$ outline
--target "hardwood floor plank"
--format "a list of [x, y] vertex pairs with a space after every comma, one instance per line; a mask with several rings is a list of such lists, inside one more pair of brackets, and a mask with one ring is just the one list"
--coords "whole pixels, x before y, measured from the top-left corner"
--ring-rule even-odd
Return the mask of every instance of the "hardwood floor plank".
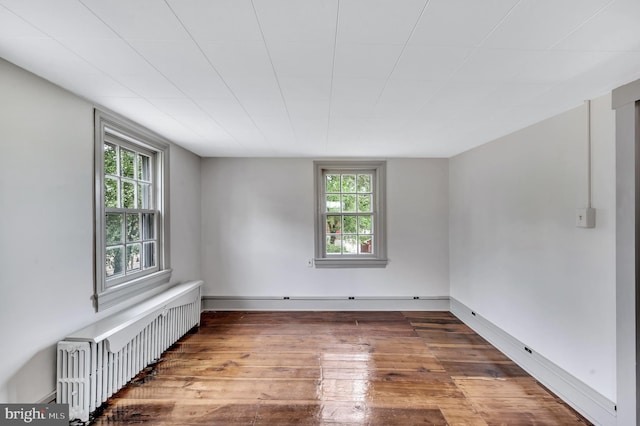
[[321, 421], [314, 424], [333, 425], [357, 425], [366, 424], [365, 420], [368, 416], [367, 409], [367, 404], [361, 401], [323, 401], [320, 405], [320, 415]]
[[322, 378], [326, 380], [328, 379], [341, 380], [365, 380], [374, 381], [397, 382], [409, 381], [412, 382], [418, 381], [422, 383], [428, 383], [432, 382], [439, 383], [445, 380], [450, 380], [450, 376], [443, 370], [439, 373], [430, 371], [418, 371], [411, 369], [406, 370], [396, 369], [382, 369], [360, 368], [322, 368]]
[[[488, 425], [481, 413], [477, 410], [469, 400], [465, 399], [459, 399], [455, 400], [449, 400], [441, 401], [438, 405], [449, 425], [481, 426], [488, 426]], [[517, 426], [521, 425], [513, 425]]]
[[414, 329], [408, 328], [401, 330], [396, 327], [385, 324], [377, 324], [348, 322], [348, 324], [342, 324], [338, 330], [333, 323], [323, 324], [308, 324], [303, 328], [296, 324], [287, 323], [285, 324], [239, 324], [233, 325], [223, 324], [208, 326], [202, 329], [201, 335], [211, 335], [219, 337], [224, 337], [229, 335], [236, 336], [243, 335], [254, 336], [262, 334], [271, 335], [275, 334], [280, 335], [324, 335], [333, 336], [337, 338], [354, 336], [391, 337], [415, 337], [416, 333]]
[[422, 401], [432, 404], [440, 399], [464, 399], [464, 394], [457, 387], [453, 381], [450, 379], [432, 383], [414, 382], [371, 382], [370, 391], [371, 398], [375, 400], [381, 400], [392, 406], [399, 406], [403, 407], [419, 405]]
[[239, 400], [279, 400], [283, 401], [296, 400], [317, 400], [320, 389], [320, 382], [316, 380], [306, 380], [272, 379], [267, 380], [243, 379], [226, 380], [222, 379], [201, 380], [191, 379], [157, 378], [145, 384], [152, 384], [153, 387], [131, 387], [122, 395], [129, 399], [173, 399], [177, 400], [190, 399], [204, 399], [215, 400], [221, 398]]
[[445, 332], [445, 331], [435, 329], [428, 330], [423, 328], [421, 329], [417, 329], [416, 334], [429, 344], [456, 344], [479, 345], [489, 345], [489, 342], [480, 336], [474, 333]]
[[560, 425], [581, 424], [589, 424], [572, 410], [565, 406], [555, 403], [544, 404], [537, 401], [534, 403], [530, 398], [491, 398], [480, 398], [474, 399], [474, 404], [485, 419], [488, 425], [515, 425], [526, 424], [556, 426]]
[[484, 378], [477, 377], [473, 378], [463, 377], [454, 377], [453, 379], [457, 385], [468, 397], [473, 399], [480, 398], [485, 398], [488, 394], [493, 398], [509, 397], [512, 398], [531, 398], [538, 402], [548, 402], [548, 400], [556, 400], [556, 397], [550, 393], [543, 387], [538, 384], [536, 380], [531, 377], [499, 378]]
[[162, 377], [187, 377], [199, 380], [223, 379], [227, 378], [242, 379], [316, 379], [320, 378], [320, 368], [290, 367], [240, 367], [236, 366], [220, 367], [215, 368], [199, 366], [192, 368], [187, 367], [178, 369], [174, 368], [157, 370]]
[[371, 425], [378, 425], [382, 426], [391, 425], [416, 425], [420, 424], [435, 425], [439, 425], [446, 426], [447, 422], [439, 408], [425, 409], [427, 408], [401, 408], [403, 409], [383, 407], [385, 408], [372, 408], [367, 409], [365, 420], [366, 424]]
[[322, 418], [319, 404], [280, 404], [278, 405], [260, 405], [255, 418], [254, 425], [281, 425], [285, 426], [290, 425], [309, 425], [318, 424]]
[[443, 425], [584, 425], [589, 423], [449, 312], [209, 312], [203, 314], [200, 329], [184, 337], [167, 351], [154, 367], [111, 398], [94, 424], [115, 426], [137, 423], [156, 426], [173, 425], [404, 425], [420, 424]]
[[377, 368], [403, 370], [413, 370], [417, 372], [440, 372], [444, 371], [442, 364], [432, 355], [428, 353], [420, 354], [414, 354], [410, 357], [399, 356], [399, 354], [387, 353], [357, 354], [331, 353], [324, 353], [321, 359], [321, 365], [326, 368], [331, 368], [352, 369], [359, 368], [366, 362]]
[[232, 361], [241, 366], [253, 366], [274, 367], [278, 366], [301, 367], [311, 367], [320, 365], [321, 354], [314, 352], [294, 352], [288, 353], [276, 352], [272, 353], [266, 352], [235, 351], [201, 352], [180, 352], [177, 347], [173, 350], [163, 355], [163, 361], [157, 366], [160, 368], [167, 362], [184, 364], [188, 366], [195, 366], [206, 367], [213, 366], [217, 367], [227, 362]]
[[495, 362], [487, 363], [456, 361], [440, 361], [444, 369], [452, 376], [460, 376], [488, 378], [529, 377], [528, 373], [516, 364], [512, 362], [503, 362], [499, 363]]
[[473, 345], [471, 346], [465, 345], [443, 346], [429, 345], [431, 352], [441, 361], [464, 362], [493, 363], [512, 362], [509, 358], [491, 346], [481, 346]]

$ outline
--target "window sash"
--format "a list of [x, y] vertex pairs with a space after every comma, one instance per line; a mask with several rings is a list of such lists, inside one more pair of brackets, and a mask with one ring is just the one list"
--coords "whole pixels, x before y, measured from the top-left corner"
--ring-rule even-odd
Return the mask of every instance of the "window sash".
[[[109, 214], [121, 214], [124, 218], [122, 225], [122, 237], [120, 242], [112, 244], [105, 241], [104, 248], [105, 264], [104, 287], [109, 288], [158, 271], [161, 267], [156, 260], [151, 267], [144, 268], [144, 259], [148, 257], [143, 242], [154, 242], [154, 260], [158, 257], [156, 253], [158, 248], [157, 230], [154, 230], [154, 239], [144, 240], [141, 237], [135, 240], [129, 240], [126, 235], [127, 225], [127, 218], [132, 215], [152, 214], [154, 218], [154, 229], [161, 218], [161, 211], [154, 208], [156, 204], [156, 182], [160, 177], [153, 172], [158, 159], [158, 154], [141, 146], [137, 146], [129, 141], [110, 133], [110, 129], [105, 129], [105, 134], [103, 146], [108, 145], [115, 147], [116, 169], [114, 174], [105, 170], [104, 177], [105, 181], [108, 179], [117, 181], [117, 204], [121, 207], [105, 207], [105, 217]], [[122, 248], [122, 253], [118, 256], [122, 265], [113, 276], [107, 273], [109, 253]], [[133, 177], [125, 175], [121, 162], [123, 149], [133, 155]], [[126, 207], [122, 196], [124, 192], [122, 183], [130, 183], [133, 187], [133, 207]], [[149, 197], [147, 203], [150, 208], [136, 208], [140, 203], [140, 185], [148, 185]], [[138, 247], [139, 255], [138, 268], [128, 268], [128, 262], [130, 258], [129, 248]], [[141, 173], [139, 161], [142, 155], [149, 159], [148, 170], [146, 174], [146, 179], [141, 179]], [[141, 234], [142, 228], [141, 222], [138, 226]], [[106, 196], [103, 201], [106, 205]]]
[[[105, 238], [104, 246], [105, 256], [105, 285], [107, 288], [112, 287], [139, 277], [151, 274], [160, 270], [160, 266], [157, 261], [158, 241], [158, 236], [157, 223], [159, 222], [160, 214], [159, 210], [144, 209], [106, 208], [105, 211], [105, 217], [108, 215], [122, 215], [123, 219], [121, 225], [121, 239], [117, 242], [110, 242]], [[124, 252], [124, 261], [121, 273], [110, 276], [106, 273], [106, 252], [118, 248], [123, 248]], [[127, 267], [127, 248], [134, 245], [140, 245], [140, 261], [141, 263], [139, 268], [129, 270]], [[127, 233], [127, 216], [139, 215], [138, 237], [134, 239], [129, 239]], [[153, 238], [149, 238], [144, 232], [144, 219], [143, 215], [153, 215]], [[154, 265], [146, 268], [144, 264], [145, 256], [148, 255], [146, 247], [151, 247], [146, 243], [153, 243], [153, 257], [155, 261]], [[106, 219], [105, 221], [105, 234], [106, 232]]]

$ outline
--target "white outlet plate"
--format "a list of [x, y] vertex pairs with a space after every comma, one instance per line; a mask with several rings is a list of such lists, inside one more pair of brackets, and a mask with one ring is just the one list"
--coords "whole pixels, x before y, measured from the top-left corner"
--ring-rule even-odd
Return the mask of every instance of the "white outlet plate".
[[313, 258], [308, 258], [307, 261], [307, 267], [311, 268], [312, 266], [313, 268], [314, 263]]
[[592, 208], [582, 208], [580, 209], [576, 209], [576, 226], [583, 228], [595, 228], [596, 210]]

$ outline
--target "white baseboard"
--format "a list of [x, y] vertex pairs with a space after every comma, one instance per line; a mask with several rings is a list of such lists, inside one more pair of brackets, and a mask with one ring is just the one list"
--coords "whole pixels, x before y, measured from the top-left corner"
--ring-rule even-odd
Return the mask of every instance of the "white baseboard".
[[566, 371], [522, 343], [454, 298], [450, 298], [450, 309], [453, 314], [511, 359], [541, 383], [581, 414], [596, 425], [613, 426], [617, 424], [615, 403], [610, 400]]
[[368, 297], [350, 299], [346, 297], [337, 298], [323, 297], [292, 297], [288, 298], [264, 297], [238, 297], [216, 296], [202, 296], [202, 306], [204, 311], [231, 311], [235, 310], [254, 311], [276, 310], [285, 311], [449, 311], [449, 296], [405, 298], [382, 297], [378, 298]]

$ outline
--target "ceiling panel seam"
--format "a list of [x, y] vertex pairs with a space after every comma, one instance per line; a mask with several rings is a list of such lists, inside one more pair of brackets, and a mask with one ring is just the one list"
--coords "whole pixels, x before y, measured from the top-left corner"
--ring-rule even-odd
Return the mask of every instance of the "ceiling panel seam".
[[389, 83], [389, 82], [405, 52], [407, 47], [414, 35], [417, 27], [419, 23], [422, 19], [428, 7], [432, 0], [426, 0], [403, 46], [392, 68], [386, 78], [382, 88], [379, 93], [376, 99], [369, 115], [368, 120], [372, 119], [371, 115], [373, 114], [381, 99]]
[[[232, 134], [214, 118], [212, 117], [205, 111], [189, 96], [168, 77], [140, 52], [123, 36], [106, 22], [82, 0], [79, 2], [111, 31], [116, 35], [131, 49], [152, 68], [168, 82], [172, 86], [186, 98], [190, 100], [195, 106], [208, 116], [223, 130], [235, 141], [238, 142]], [[132, 89], [132, 92], [137, 94], [142, 99], [160, 111], [163, 111], [146, 97]], [[180, 123], [183, 126], [188, 127], [195, 134], [206, 139], [206, 135], [202, 135], [190, 126]], [[175, 118], [165, 113], [164, 114], [175, 120]], [[167, 7], [171, 10], [170, 6], [167, 3]], [[175, 14], [176, 19], [182, 24]]]
[[551, 50], [553, 49], [567, 39], [585, 25], [591, 21], [601, 13], [612, 5], [616, 0], [611, 0], [606, 4], [601, 7], [597, 10], [589, 17], [563, 37], [562, 37], [548, 48], [547, 50]]
[[[4, 9], [18, 18], [37, 31], [41, 33], [47, 38], [55, 42], [61, 47], [85, 63], [100, 75], [109, 79], [129, 90], [159, 112], [168, 118], [183, 126], [185, 126], [160, 109], [127, 84], [114, 76], [108, 73], [77, 52], [72, 49], [52, 35], [47, 33], [43, 29], [36, 26], [13, 10], [9, 9], [6, 5], [1, 5]], [[79, 3], [95, 16], [101, 22], [116, 36], [121, 38], [119, 34], [98, 16], [80, 0]], [[81, 97], [86, 98], [82, 93], [77, 93]], [[92, 103], [98, 105], [95, 101], [89, 99]], [[67, 89], [76, 94], [72, 88]]]
[[340, 0], [337, 0], [336, 14], [335, 19], [335, 27], [333, 45], [333, 50], [331, 70], [330, 84], [328, 112], [327, 117], [327, 124], [325, 144], [324, 151], [328, 152], [330, 134], [331, 124], [332, 109], [334, 94], [334, 84], [335, 68], [336, 60], [337, 44], [339, 28], [340, 19]]
[[[282, 90], [281, 84], [273, 62], [272, 56], [267, 42], [265, 38], [263, 29], [253, 0], [251, 0], [251, 4], [258, 27], [260, 32], [267, 56], [268, 56], [272, 71], [286, 112], [289, 124], [292, 133], [294, 137], [294, 140], [297, 144], [299, 141], [296, 132], [291, 119], [291, 116], [287, 102]], [[269, 144], [271, 142], [266, 138], [265, 138]]]
[[[212, 69], [217, 75], [249, 119], [262, 136], [265, 141], [270, 145], [270, 143], [265, 135], [241, 101], [238, 96], [221, 74], [204, 51], [189, 29], [168, 2], [167, 0], [164, 0], [165, 3], [187, 34]], [[248, 148], [242, 143], [230, 132], [223, 126], [219, 124], [217, 120], [207, 111], [202, 108], [198, 102], [194, 101], [197, 106], [224, 130], [228, 133], [237, 144], [244, 149]], [[273, 150], [272, 146], [269, 147]]]
[[471, 50], [455, 69], [451, 73], [439, 88], [435, 90], [431, 97], [420, 104], [413, 116], [408, 118], [405, 122], [409, 123], [416, 119], [419, 111], [427, 105], [430, 100], [436, 97], [463, 67], [468, 61], [480, 48], [488, 39], [508, 18], [514, 11], [524, 0], [518, 0], [491, 29], [476, 46], [474, 46]]

